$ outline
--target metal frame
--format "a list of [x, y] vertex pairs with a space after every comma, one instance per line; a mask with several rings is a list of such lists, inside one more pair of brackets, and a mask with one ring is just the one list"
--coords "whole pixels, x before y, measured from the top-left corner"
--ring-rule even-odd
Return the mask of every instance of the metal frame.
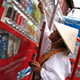
[[75, 62], [74, 67], [71, 78], [70, 80], [80, 80], [80, 78], [77, 78], [76, 75], [77, 69], [80, 69], [78, 66], [80, 57], [80, 39], [78, 37], [77, 39], [79, 42], [79, 48], [76, 58]]
[[71, 77], [67, 77], [66, 80], [80, 80], [80, 78], [76, 77], [77, 70], [80, 69], [80, 67], [78, 67], [80, 56], [80, 39], [78, 37], [77, 40], [79, 42], [79, 46], [76, 58], [75, 60], [71, 58], [70, 57], [70, 62], [71, 62], [75, 63], [71, 66], [73, 70], [72, 69], [72, 73]]

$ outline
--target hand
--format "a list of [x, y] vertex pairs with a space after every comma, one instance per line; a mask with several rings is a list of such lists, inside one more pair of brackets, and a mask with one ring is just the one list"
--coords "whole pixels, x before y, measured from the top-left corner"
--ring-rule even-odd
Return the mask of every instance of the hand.
[[30, 65], [30, 66], [32, 70], [36, 75], [40, 76], [41, 67], [39, 63], [37, 62], [32, 62]]
[[44, 7], [41, 0], [38, 0], [39, 2], [38, 6], [40, 10], [40, 11], [43, 15], [45, 12]]

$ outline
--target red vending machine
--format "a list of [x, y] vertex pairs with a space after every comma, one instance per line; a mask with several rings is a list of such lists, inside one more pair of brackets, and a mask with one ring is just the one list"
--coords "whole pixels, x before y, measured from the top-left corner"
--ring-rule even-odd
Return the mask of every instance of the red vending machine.
[[27, 5], [27, 0], [25, 0], [26, 2], [25, 2], [26, 4], [24, 4], [23, 0], [0, 0], [0, 80], [28, 80], [28, 79], [31, 69], [29, 65], [29, 62], [35, 60], [37, 49], [37, 42], [36, 38], [35, 29], [36, 25], [38, 24], [37, 21], [32, 18], [30, 13], [27, 13]]

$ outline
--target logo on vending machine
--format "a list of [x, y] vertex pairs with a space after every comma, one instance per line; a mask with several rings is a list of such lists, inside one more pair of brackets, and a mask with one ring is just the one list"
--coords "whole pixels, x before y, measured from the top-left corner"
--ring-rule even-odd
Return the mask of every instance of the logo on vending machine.
[[19, 72], [18, 72], [17, 76], [17, 80], [19, 80], [25, 77], [30, 74], [31, 67], [29, 67], [25, 69]]

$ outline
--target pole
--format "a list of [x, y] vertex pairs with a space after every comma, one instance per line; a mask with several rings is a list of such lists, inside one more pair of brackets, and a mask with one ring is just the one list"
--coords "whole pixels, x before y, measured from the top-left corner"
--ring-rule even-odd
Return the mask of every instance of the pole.
[[50, 31], [53, 23], [53, 21], [55, 17], [56, 12], [59, 2], [59, 0], [57, 2], [57, 4], [54, 9], [52, 15], [49, 26], [49, 29]]
[[[37, 53], [36, 61], [38, 61], [40, 54], [41, 46], [44, 35], [45, 28], [46, 22], [44, 20], [41, 33], [40, 39], [39, 46]], [[32, 80], [38, 80], [36, 78], [39, 78], [37, 77], [39, 76], [36, 77], [36, 75], [37, 74], [33, 73]]]
[[[40, 54], [41, 46], [44, 35], [45, 28], [46, 22], [44, 20], [41, 33], [40, 39], [39, 46], [37, 53], [36, 61], [38, 61]], [[34, 73], [33, 72], [32, 80], [36, 80], [35, 79], [36, 74]], [[29, 78], [27, 79], [29, 80], [32, 73], [31, 71]]]
[[36, 61], [38, 61], [40, 54], [41, 46], [44, 35], [45, 28], [46, 22], [44, 20], [41, 33], [40, 39], [39, 46], [37, 53], [37, 56]]

